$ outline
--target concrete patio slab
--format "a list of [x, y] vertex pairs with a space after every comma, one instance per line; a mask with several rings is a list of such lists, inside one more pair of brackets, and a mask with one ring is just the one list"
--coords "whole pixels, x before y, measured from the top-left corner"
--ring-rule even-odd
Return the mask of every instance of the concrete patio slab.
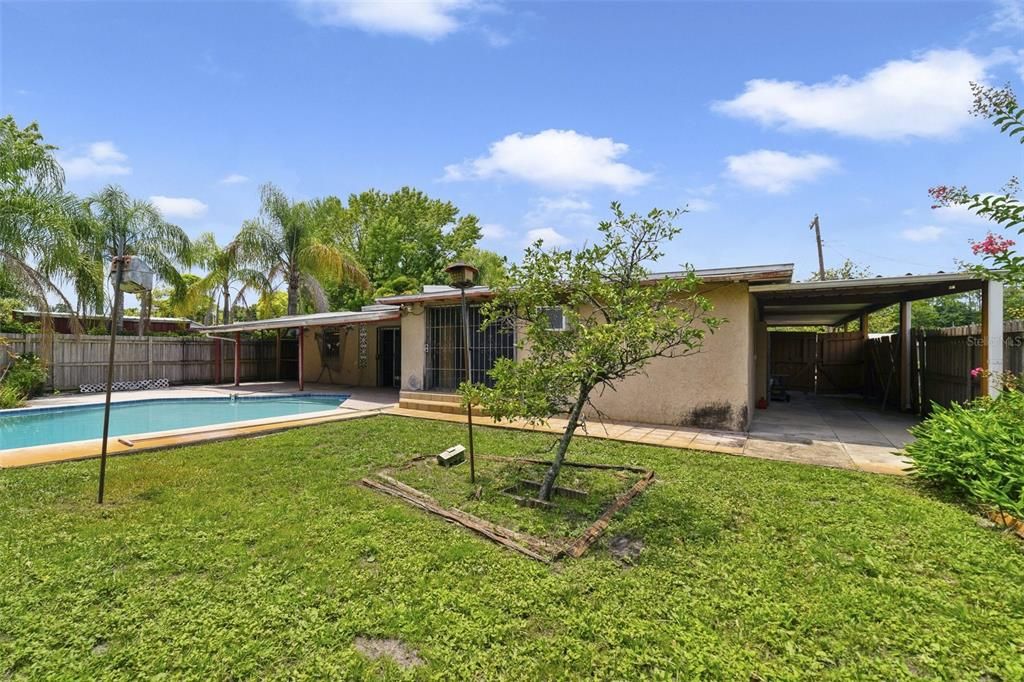
[[[823, 398], [796, 398], [790, 403], [772, 403], [768, 410], [758, 410], [749, 433], [634, 423], [590, 422], [582, 436], [661, 446], [704, 451], [894, 475], [904, 475], [908, 461], [897, 452], [912, 439], [906, 429], [916, 423], [916, 419], [907, 415], [879, 412], [859, 401]], [[523, 422], [496, 422], [485, 417], [474, 417], [474, 424], [558, 434], [564, 431], [566, 419], [553, 419], [545, 425], [528, 425]], [[386, 411], [395, 415], [464, 423], [464, 415], [395, 408]]]

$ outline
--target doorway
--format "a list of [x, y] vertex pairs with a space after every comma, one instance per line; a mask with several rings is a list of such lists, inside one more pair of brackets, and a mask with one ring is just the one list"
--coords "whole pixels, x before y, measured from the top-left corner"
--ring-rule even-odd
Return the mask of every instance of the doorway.
[[377, 385], [382, 387], [401, 388], [401, 333], [400, 328], [379, 328], [378, 333], [378, 378]]

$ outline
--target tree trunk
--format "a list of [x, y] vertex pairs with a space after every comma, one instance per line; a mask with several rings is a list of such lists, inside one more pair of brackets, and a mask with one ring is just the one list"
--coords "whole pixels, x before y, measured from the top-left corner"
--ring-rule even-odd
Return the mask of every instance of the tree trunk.
[[229, 286], [226, 282], [223, 287], [223, 324], [230, 324], [230, 305], [229, 301], [230, 297], [230, 291]]
[[138, 293], [139, 308], [136, 335], [139, 338], [143, 337], [145, 332], [146, 306], [146, 296], [145, 292]]
[[116, 325], [116, 329], [118, 333], [123, 332], [124, 326], [124, 315], [115, 315], [115, 311], [123, 311], [123, 301], [124, 295], [122, 291], [116, 290], [114, 293], [114, 297], [111, 315], [111, 319], [117, 316]]
[[579, 424], [579, 419], [590, 391], [589, 387], [581, 387], [577, 400], [570, 413], [566, 429], [561, 438], [551, 466], [546, 473], [541, 485], [538, 495], [538, 499], [545, 502], [550, 501], [553, 488], [574, 433]]
[[289, 273], [288, 282], [288, 292], [287, 315], [293, 315], [297, 314], [297, 307], [299, 295], [299, 274], [296, 270]]

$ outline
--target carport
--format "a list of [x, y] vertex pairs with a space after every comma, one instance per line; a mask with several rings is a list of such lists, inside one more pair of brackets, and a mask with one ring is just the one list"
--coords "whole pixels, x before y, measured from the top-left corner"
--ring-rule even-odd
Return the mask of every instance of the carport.
[[[769, 330], [784, 327], [829, 327], [837, 329], [859, 319], [861, 331], [827, 335], [826, 343], [815, 345], [813, 361], [819, 373], [832, 361], [838, 367], [844, 364], [842, 357], [855, 357], [859, 347], [862, 359], [868, 336], [867, 315], [892, 305], [899, 305], [899, 326], [894, 345], [894, 362], [899, 388], [899, 406], [903, 411], [912, 409], [912, 301], [980, 290], [982, 302], [981, 366], [995, 375], [1003, 370], [1003, 292], [1001, 282], [981, 278], [974, 273], [959, 272], [814, 282], [754, 285], [749, 288], [756, 302], [762, 337], [757, 346], [766, 350], [769, 359], [768, 368], [760, 377], [766, 385], [773, 356], [769, 341]], [[982, 387], [982, 394], [994, 395], [1000, 387], [998, 378], [991, 375]], [[834, 383], [849, 386], [850, 382], [834, 379], [842, 373], [838, 368], [830, 378]]]

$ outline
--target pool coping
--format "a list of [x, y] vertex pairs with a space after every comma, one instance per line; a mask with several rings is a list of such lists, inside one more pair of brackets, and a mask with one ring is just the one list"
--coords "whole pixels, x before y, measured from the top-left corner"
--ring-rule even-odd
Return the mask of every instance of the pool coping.
[[[379, 414], [378, 409], [358, 410], [343, 407], [343, 403], [334, 409], [239, 421], [169, 430], [112, 436], [108, 440], [108, 455], [118, 455], [268, 433], [304, 426]], [[101, 456], [102, 438], [91, 439], [0, 450], [0, 469], [95, 458]], [[230, 397], [212, 398], [158, 398], [121, 401], [117, 404], [149, 402], [200, 400], [230, 400]], [[86, 407], [95, 408], [96, 404], [67, 406], [50, 406], [35, 408], [19, 408], [19, 411], [56, 411]], [[236, 400], [261, 400], [279, 396], [238, 396]], [[349, 397], [350, 394], [320, 394], [305, 394], [309, 397]]]

